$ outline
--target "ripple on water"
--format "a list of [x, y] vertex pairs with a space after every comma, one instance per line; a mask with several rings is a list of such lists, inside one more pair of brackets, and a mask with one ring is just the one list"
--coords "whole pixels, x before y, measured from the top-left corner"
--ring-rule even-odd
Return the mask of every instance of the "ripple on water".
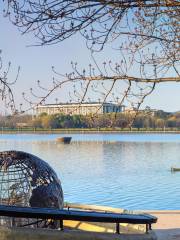
[[61, 179], [66, 201], [94, 204], [106, 205], [129, 209], [180, 209], [180, 204], [178, 200], [180, 199], [180, 173], [170, 173], [171, 166], [180, 166], [180, 135], [172, 134], [138, 134], [76, 134], [72, 134], [74, 142], [69, 145], [58, 144], [55, 140], [59, 135], [52, 134], [38, 135], [18, 134], [20, 135], [0, 135], [0, 151], [4, 150], [15, 149], [30, 152], [40, 157], [48, 162], [56, 171]]

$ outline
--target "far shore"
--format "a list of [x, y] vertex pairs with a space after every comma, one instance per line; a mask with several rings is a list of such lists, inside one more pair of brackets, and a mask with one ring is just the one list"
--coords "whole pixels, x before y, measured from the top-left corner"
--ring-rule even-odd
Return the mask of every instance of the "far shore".
[[109, 128], [76, 128], [56, 129], [51, 129], [31, 128], [15, 128], [11, 129], [7, 128], [0, 128], [0, 134], [46, 134], [85, 134], [83, 133], [90, 134], [111, 134], [115, 133], [132, 134], [180, 134], [180, 129], [139, 129], [139, 130], [134, 128], [130, 130], [130, 129]]

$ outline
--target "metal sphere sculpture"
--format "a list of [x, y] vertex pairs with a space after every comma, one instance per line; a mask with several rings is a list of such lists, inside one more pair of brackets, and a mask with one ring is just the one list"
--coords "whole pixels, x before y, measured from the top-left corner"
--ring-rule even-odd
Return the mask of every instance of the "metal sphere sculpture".
[[[60, 181], [57, 176], [53, 169], [44, 161], [37, 157], [31, 154], [25, 152], [19, 151], [5, 151], [0, 153], [0, 204], [4, 205], [27, 206], [34, 207], [63, 208], [63, 193]], [[4, 219], [3, 225], [10, 225]]]

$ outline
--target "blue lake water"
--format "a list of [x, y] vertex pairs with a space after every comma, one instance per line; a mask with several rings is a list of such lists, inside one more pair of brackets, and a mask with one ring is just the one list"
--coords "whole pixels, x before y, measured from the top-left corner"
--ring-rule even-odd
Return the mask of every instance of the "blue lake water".
[[56, 171], [61, 181], [65, 197], [65, 201], [91, 204], [104, 205], [129, 209], [180, 209], [180, 172], [174, 173], [170, 171], [171, 166], [180, 167], [180, 135], [176, 134], [70, 134], [72, 137], [72, 144], [65, 145], [56, 141], [57, 138], [69, 134], [6, 134], [0, 136], [0, 151], [9, 150], [22, 150], [36, 155], [48, 162]]

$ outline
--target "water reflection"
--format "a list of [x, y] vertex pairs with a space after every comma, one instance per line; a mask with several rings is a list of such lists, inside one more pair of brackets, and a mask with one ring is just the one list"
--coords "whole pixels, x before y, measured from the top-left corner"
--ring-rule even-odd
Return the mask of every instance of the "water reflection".
[[65, 145], [54, 141], [54, 136], [44, 136], [44, 138], [35, 135], [25, 139], [18, 136], [18, 138], [0, 138], [0, 150], [6, 150], [13, 149], [26, 151], [34, 154], [47, 161], [56, 171], [62, 182], [66, 201], [86, 203], [106, 205], [131, 209], [179, 209], [180, 205], [178, 200], [180, 197], [180, 188], [179, 184], [180, 177], [180, 173], [172, 174], [170, 170], [171, 165], [180, 166], [180, 157], [179, 150], [180, 146], [179, 135], [176, 141], [153, 141], [134, 141], [107, 142], [93, 141], [74, 141], [69, 145]]

